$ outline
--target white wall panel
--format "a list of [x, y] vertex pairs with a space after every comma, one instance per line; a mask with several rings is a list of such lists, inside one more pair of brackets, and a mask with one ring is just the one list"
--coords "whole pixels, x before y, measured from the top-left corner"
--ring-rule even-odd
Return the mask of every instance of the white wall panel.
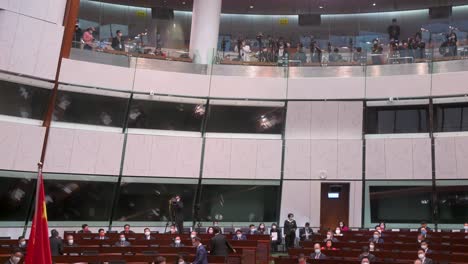
[[203, 171], [203, 177], [208, 178], [228, 178], [230, 175], [230, 171], [231, 143], [231, 139], [226, 139], [208, 138], [205, 142], [204, 166]]
[[362, 133], [363, 111], [363, 103], [359, 101], [360, 102], [339, 102], [338, 123], [338, 138], [343, 139], [362, 139]]
[[310, 138], [315, 139], [336, 139], [338, 134], [338, 105], [339, 105], [337, 101], [323, 101], [321, 102], [312, 102], [311, 119], [311, 133]]
[[286, 140], [285, 145], [284, 168], [284, 179], [310, 179], [311, 169], [310, 163], [311, 157], [311, 145], [310, 140]]
[[259, 140], [257, 143], [257, 152], [256, 175], [256, 179], [280, 179], [281, 175], [282, 149], [282, 140]]
[[244, 98], [252, 98], [275, 99], [286, 99], [287, 78], [281, 78], [259, 77], [254, 78], [243, 76], [229, 76], [213, 75], [211, 78], [210, 97]]
[[10, 60], [11, 56], [11, 52], [15, 38], [17, 25], [18, 25], [19, 15], [15, 13], [6, 11], [4, 10], [0, 10], [0, 55], [1, 53], [0, 60], [0, 69], [5, 70], [9, 69]]
[[288, 102], [287, 109], [286, 120], [285, 135], [286, 139], [306, 139], [310, 138], [311, 130], [311, 124], [312, 106], [311, 102], [303, 101], [296, 102], [292, 101]]
[[[409, 75], [393, 75], [389, 76], [367, 77], [366, 80], [366, 98], [378, 98], [401, 97], [416, 97], [429, 96], [430, 92], [431, 84], [431, 77], [429, 74], [421, 75], [416, 75], [413, 74]], [[394, 65], [387, 65], [393, 67], [399, 67]]]
[[44, 29], [40, 41], [40, 46], [36, 64], [35, 65], [34, 76], [42, 78], [50, 79], [54, 79], [57, 67], [62, 40], [64, 27], [49, 23], [44, 23]]
[[316, 78], [310, 77], [312, 78], [292, 78], [288, 79], [288, 93], [287, 98], [290, 99], [356, 99], [364, 98], [364, 94], [365, 83], [363, 77], [322, 77]]

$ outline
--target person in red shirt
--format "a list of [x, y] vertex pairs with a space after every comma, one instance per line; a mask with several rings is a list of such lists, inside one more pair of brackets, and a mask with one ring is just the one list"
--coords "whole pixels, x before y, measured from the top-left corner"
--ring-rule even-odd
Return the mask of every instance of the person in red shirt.
[[93, 27], [89, 27], [83, 34], [82, 39], [85, 44], [84, 47], [84, 49], [91, 50], [93, 49], [93, 44], [94, 40], [93, 33], [95, 30], [95, 28]]
[[342, 221], [340, 221], [339, 224], [339, 226], [342, 232], [344, 232], [349, 231], [349, 227]]
[[333, 244], [332, 240], [327, 240], [326, 243], [325, 247], [322, 247], [321, 250], [329, 250], [334, 251], [338, 249], [334, 247], [333, 248]]

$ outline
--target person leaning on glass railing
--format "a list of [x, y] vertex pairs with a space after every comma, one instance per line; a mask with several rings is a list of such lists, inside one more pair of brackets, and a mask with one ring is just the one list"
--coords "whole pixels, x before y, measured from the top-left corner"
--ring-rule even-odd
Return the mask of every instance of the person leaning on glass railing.
[[82, 39], [85, 45], [84, 44], [84, 49], [88, 50], [92, 50], [94, 45], [93, 43], [94, 41], [93, 33], [95, 30], [95, 28], [94, 27], [90, 27], [86, 29], [86, 30], [83, 34]]
[[122, 32], [119, 30], [116, 31], [116, 36], [112, 39], [112, 43], [111, 46], [114, 50], [121, 51], [125, 51], [125, 47], [124, 42], [122, 36]]

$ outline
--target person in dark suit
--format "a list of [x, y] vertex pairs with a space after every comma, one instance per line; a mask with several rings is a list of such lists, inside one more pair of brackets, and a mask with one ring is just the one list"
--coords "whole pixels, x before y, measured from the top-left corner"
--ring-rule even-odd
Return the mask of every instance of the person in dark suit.
[[51, 255], [54, 256], [59, 256], [63, 254], [63, 242], [61, 238], [60, 239], [59, 234], [57, 230], [53, 229], [51, 232], [51, 236], [49, 239], [50, 243]]
[[151, 236], [151, 232], [149, 228], [145, 228], [144, 231], [144, 235], [143, 239], [146, 240], [155, 240], [155, 237]]
[[247, 240], [246, 236], [244, 235], [240, 229], [239, 229], [237, 230], [236, 231], [236, 235], [233, 236], [232, 240]]
[[173, 241], [170, 245], [172, 247], [183, 247], [185, 246], [182, 242], [181, 244], [181, 240], [180, 236], [176, 236], [178, 237], [175, 237]]
[[71, 235], [67, 235], [65, 243], [64, 242], [64, 247], [78, 247], [79, 245], [74, 242], [74, 237]]
[[125, 224], [124, 226], [124, 230], [119, 233], [122, 234], [126, 234], [124, 235], [130, 234], [134, 234], [134, 231], [130, 230], [130, 226], [129, 224]]
[[366, 258], [372, 263], [376, 261], [377, 260], [375, 256], [369, 252], [369, 248], [368, 246], [364, 246], [363, 248], [362, 246], [362, 252], [359, 256], [359, 261], [361, 261], [365, 258]]
[[306, 222], [308, 223], [305, 223], [305, 227], [304, 228], [300, 228], [299, 232], [299, 236], [301, 241], [309, 241], [313, 240], [314, 236], [314, 234], [312, 228], [310, 228], [310, 223]]
[[87, 224], [83, 224], [82, 227], [83, 228], [76, 233], [91, 233], [90, 229], [89, 231], [89, 226]]
[[257, 230], [255, 226], [256, 225], [251, 224], [249, 227], [249, 233], [247, 234], [251, 235], [255, 235], [257, 234]]
[[334, 243], [340, 242], [339, 241], [338, 239], [334, 237], [333, 232], [329, 231], [328, 230], [326, 237], [323, 241], [324, 242], [328, 242], [326, 241], [330, 240]]
[[196, 237], [192, 239], [193, 244], [196, 248], [196, 253], [195, 260], [191, 263], [194, 264], [208, 264], [207, 256], [207, 252], [204, 246], [202, 245], [201, 240], [199, 237]]
[[119, 237], [119, 241], [114, 244], [117, 247], [127, 247], [131, 246], [131, 243], [127, 241], [126, 240], [126, 239], [124, 234], [120, 234]]
[[268, 234], [267, 233], [267, 228], [266, 230], [265, 225], [264, 223], [260, 223], [257, 230], [257, 234], [262, 235]]
[[424, 249], [422, 249], [422, 248], [418, 250], [418, 257], [422, 264], [433, 264], [433, 263], [432, 259], [426, 257], [426, 255]]
[[219, 227], [215, 227], [214, 230], [215, 234], [210, 240], [210, 254], [216, 256], [222, 256], [227, 257], [228, 255], [228, 249], [232, 251], [233, 252], [237, 252], [227, 240], [224, 235], [221, 234], [220, 229]]
[[272, 252], [277, 252], [278, 250], [278, 244], [279, 246], [282, 242], [282, 233], [280, 227], [279, 229], [275, 223], [273, 223], [271, 227], [270, 232], [271, 248]]
[[429, 244], [428, 242], [424, 240], [424, 241], [421, 242], [421, 250], [422, 248], [425, 252], [425, 254], [433, 254], [433, 252], [430, 248], [429, 250]]
[[294, 215], [291, 213], [288, 214], [288, 219], [284, 221], [284, 225], [285, 243], [287, 248], [293, 248], [295, 242], [297, 225], [295, 220], [294, 219]]
[[97, 240], [107, 240], [110, 238], [105, 235], [105, 230], [101, 228], [100, 230], [99, 228], [98, 235], [98, 236], [93, 239]]
[[171, 199], [171, 208], [173, 219], [174, 220], [177, 227], [177, 230], [179, 234], [182, 234], [183, 232], [183, 218], [184, 218], [183, 214], [183, 210], [184, 206], [182, 201], [180, 195], [176, 195], [175, 197]]
[[322, 259], [322, 260], [327, 258], [325, 254], [321, 253], [321, 247], [319, 243], [315, 243], [317, 244], [314, 244], [314, 254], [313, 252], [310, 256], [311, 259]]
[[25, 237], [23, 236], [19, 236], [18, 239], [18, 245], [14, 248], [16, 248], [20, 249], [23, 253], [26, 252], [27, 247], [27, 243]]
[[119, 30], [116, 31], [116, 35], [117, 36], [113, 37], [111, 47], [115, 50], [121, 51], [125, 51], [125, 48], [122, 37], [122, 32]]
[[[422, 222], [420, 228], [419, 226], [418, 230], [421, 234], [426, 235], [427, 233], [432, 231], [431, 228], [428, 227], [426, 222]], [[427, 232], [424, 232], [425, 231]]]
[[20, 262], [23, 257], [23, 253], [20, 249], [16, 248], [12, 250], [10, 257], [4, 264], [16, 264]]
[[383, 244], [384, 242], [384, 241], [380, 236], [379, 232], [378, 231], [374, 231], [373, 236], [373, 237], [369, 239], [369, 242], [374, 242], [374, 244]]

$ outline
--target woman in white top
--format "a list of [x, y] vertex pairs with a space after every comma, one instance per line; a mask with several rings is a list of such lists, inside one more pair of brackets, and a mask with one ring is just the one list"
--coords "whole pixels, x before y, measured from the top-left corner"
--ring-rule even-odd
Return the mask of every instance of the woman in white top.
[[246, 62], [250, 61], [250, 55], [251, 51], [250, 46], [245, 42], [247, 41], [243, 41], [242, 43], [241, 56], [243, 61], [248, 61]]

